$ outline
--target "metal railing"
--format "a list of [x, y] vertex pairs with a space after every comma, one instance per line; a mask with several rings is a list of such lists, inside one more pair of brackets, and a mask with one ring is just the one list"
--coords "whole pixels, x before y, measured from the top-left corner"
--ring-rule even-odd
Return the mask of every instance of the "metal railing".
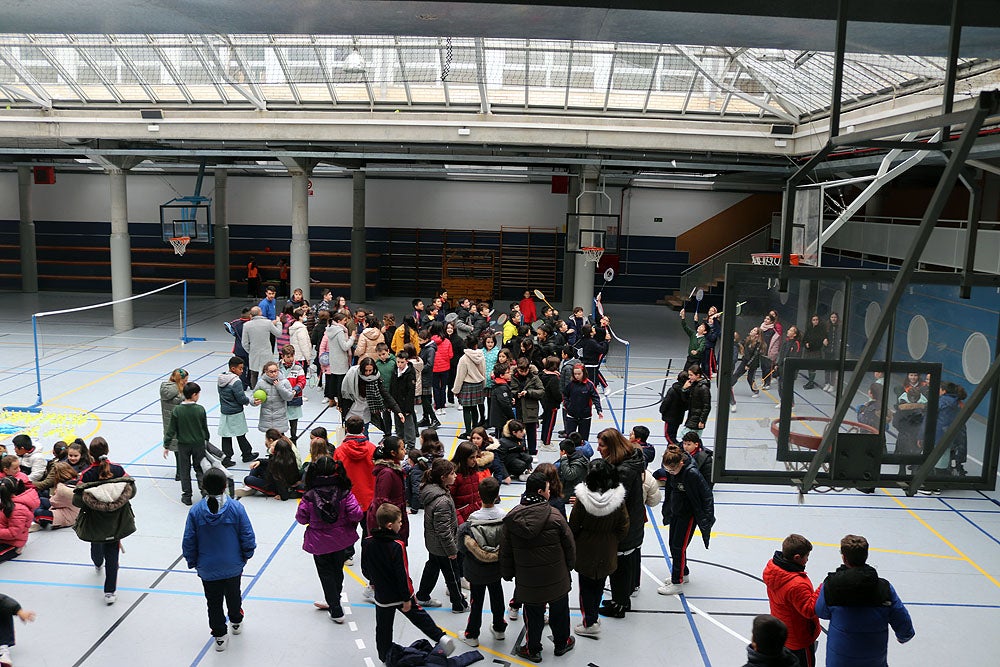
[[697, 287], [705, 288], [725, 274], [725, 266], [729, 263], [750, 263], [752, 253], [768, 252], [770, 245], [772, 227], [770, 223], [764, 226], [714, 254], [697, 264], [690, 267], [681, 274], [680, 285], [680, 294], [685, 295]]

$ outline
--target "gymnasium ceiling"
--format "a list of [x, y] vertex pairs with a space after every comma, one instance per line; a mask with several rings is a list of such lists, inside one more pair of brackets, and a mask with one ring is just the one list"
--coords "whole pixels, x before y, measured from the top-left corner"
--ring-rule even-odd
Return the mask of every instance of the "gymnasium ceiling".
[[[664, 177], [696, 184], [727, 182], [727, 187], [774, 186], [798, 157], [818, 148], [830, 97], [837, 2], [743, 1], [588, 2], [584, 0], [498, 3], [474, 2], [196, 0], [180, 1], [53, 0], [45, 3], [9, 2], [0, 6], [0, 103], [0, 149], [11, 163], [42, 159], [75, 169], [101, 169], [101, 158], [151, 155], [139, 169], [189, 170], [202, 159], [251, 172], [285, 174], [282, 161], [301, 156], [320, 160], [319, 174], [338, 175], [363, 165], [374, 175], [424, 177], [477, 176], [515, 180], [543, 178], [576, 165], [598, 165], [613, 178]], [[849, 123], [883, 122], [888, 114], [926, 115], [941, 100], [951, 2], [882, 0], [850, 3], [843, 99]], [[1000, 14], [991, 0], [965, 0], [956, 99], [959, 105], [1000, 82]], [[787, 126], [792, 134], [774, 138], [772, 125]], [[162, 112], [163, 119], [141, 118], [142, 109]], [[993, 159], [992, 148], [980, 147], [982, 161]]]

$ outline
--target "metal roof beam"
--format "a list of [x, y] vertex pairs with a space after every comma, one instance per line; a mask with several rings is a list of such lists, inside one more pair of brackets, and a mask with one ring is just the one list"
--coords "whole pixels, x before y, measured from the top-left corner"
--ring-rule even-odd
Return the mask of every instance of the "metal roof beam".
[[[201, 49], [201, 45], [192, 40], [191, 47], [206, 73], [209, 77], [219, 96], [223, 104], [229, 104], [229, 99], [224, 88], [218, 77], [214, 75], [209, 61]], [[208, 35], [202, 35], [202, 43], [207, 49], [213, 61], [220, 70], [220, 74], [224, 81], [225, 73], [225, 69], [222, 65]], [[247, 95], [234, 86], [242, 94], [247, 98]]]
[[124, 99], [117, 89], [113, 81], [107, 75], [96, 61], [90, 54], [86, 47], [75, 43], [75, 37], [68, 35], [66, 37], [73, 43], [78, 54], [94, 72], [103, 85], [110, 93], [117, 102], [122, 103]]
[[[798, 105], [792, 102], [783, 95], [778, 92], [778, 87], [774, 81], [767, 75], [759, 71], [746, 60], [742, 51], [732, 54], [737, 63], [742, 70], [746, 72], [765, 87], [771, 96], [785, 112], [789, 116], [795, 118], [791, 122], [798, 124], [800, 116], [802, 115], [803, 111]], [[766, 104], [761, 105], [762, 110], [771, 113], [776, 113], [771, 106]]]
[[475, 47], [477, 70], [477, 77], [481, 101], [481, 113], [485, 115], [491, 114], [491, 109], [486, 82], [485, 43], [483, 38], [475, 38]]
[[413, 102], [410, 88], [410, 84], [403, 56], [399, 38], [394, 36], [394, 44], [398, 62], [403, 79], [403, 83], [407, 101], [407, 106], [412, 106]]
[[[445, 106], [450, 108], [450, 91], [447, 76], [447, 68], [450, 67], [450, 56], [446, 59], [445, 53], [442, 49], [442, 39], [438, 37], [437, 42], [439, 63], [441, 74], [440, 76], [443, 88]], [[451, 50], [451, 42], [449, 37], [446, 42], [446, 49]], [[477, 48], [477, 62], [478, 60], [478, 46]]]
[[784, 111], [765, 106], [760, 99], [736, 90], [722, 82], [711, 72], [684, 46], [674, 45], [678, 52], [686, 59], [710, 82], [724, 92], [731, 93], [740, 99], [748, 102], [759, 108], [764, 108], [767, 113], [773, 114], [791, 123], [798, 124], [798, 118]]
[[[324, 81], [331, 99], [332, 104], [336, 105], [338, 101], [334, 85], [328, 74], [326, 62], [320, 49], [316, 41], [315, 35], [310, 35], [310, 39], [312, 43], [312, 47], [320, 67]], [[252, 81], [248, 74], [248, 80], [255, 92], [260, 95], [256, 82]], [[263, 100], [263, 95], [260, 96]]]
[[297, 86], [293, 80], [288, 67], [287, 61], [282, 51], [282, 47], [277, 46], [271, 42], [270, 47], [274, 52], [280, 68], [281, 68], [286, 83], [291, 93], [296, 104], [301, 104], [302, 100]]
[[84, 90], [56, 56], [49, 48], [36, 46], [40, 52], [53, 67], [64, 81], [77, 95], [84, 104], [90, 101]]
[[29, 96], [26, 91], [22, 91], [25, 97], [31, 101], [47, 109], [51, 109], [53, 107], [51, 97], [42, 85], [24, 66], [18, 58], [15, 58], [8, 48], [0, 48], [0, 60], [3, 60], [21, 79], [32, 90]]
[[[240, 88], [227, 74], [227, 79], [234, 88], [243, 95], [260, 110], [266, 110], [267, 101], [256, 80], [251, 74], [244, 58], [238, 47], [232, 41], [227, 34], [224, 38], [232, 54], [252, 93], [252, 96], [248, 97]], [[324, 76], [326, 75], [324, 67]]]
[[153, 37], [147, 34], [145, 37], [149, 42], [152, 49], [158, 57], [160, 61], [184, 97], [188, 104], [194, 104], [194, 99], [186, 84], [163, 49], [155, 42]]
[[135, 76], [140, 86], [146, 94], [150, 101], [156, 103], [160, 101], [154, 90], [145, 79], [131, 58], [117, 43], [114, 39], [113, 35], [107, 34], [105, 36], [112, 45], [114, 51], [119, 58], [125, 65], [128, 70]]

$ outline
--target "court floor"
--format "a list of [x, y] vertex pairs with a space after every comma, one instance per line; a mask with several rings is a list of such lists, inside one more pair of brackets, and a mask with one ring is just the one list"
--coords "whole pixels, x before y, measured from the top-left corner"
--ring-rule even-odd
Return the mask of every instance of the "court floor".
[[[211, 650], [201, 584], [179, 556], [185, 513], [171, 463], [162, 459], [158, 384], [178, 366], [204, 387], [202, 398], [213, 433], [219, 416], [215, 380], [230, 355], [231, 340], [221, 323], [236, 316], [245, 300], [191, 299], [187, 333], [208, 340], [181, 345], [178, 339], [179, 296], [168, 293], [135, 302], [135, 329], [115, 336], [108, 308], [40, 319], [42, 413], [2, 412], [0, 421], [5, 441], [21, 428], [33, 429], [37, 445], [48, 450], [56, 439], [102, 435], [110, 442], [111, 454], [138, 482], [135, 510], [138, 532], [124, 541], [118, 603], [107, 607], [85, 545], [68, 529], [33, 533], [20, 558], [0, 565], [0, 590], [39, 614], [36, 623], [17, 626], [16, 665], [41, 666], [142, 664], [146, 667], [226, 664], [375, 665], [373, 608], [362, 600], [360, 565], [348, 568], [345, 586], [349, 623], [338, 627], [312, 607], [321, 594], [311, 558], [301, 550], [303, 528], [294, 522], [295, 504], [256, 497], [244, 499], [259, 545], [244, 574], [246, 629], [223, 654]], [[809, 494], [801, 505], [792, 487], [718, 485], [715, 489], [717, 519], [709, 551], [696, 539], [690, 549], [692, 578], [683, 597], [656, 595], [656, 584], [667, 575], [666, 529], [659, 525], [659, 508], [652, 510], [643, 545], [643, 585], [627, 620], [604, 619], [601, 640], [579, 639], [576, 650], [556, 659], [548, 643], [543, 660], [556, 664], [605, 667], [635, 663], [659, 665], [742, 665], [752, 616], [768, 611], [760, 570], [789, 532], [804, 533], [816, 546], [807, 568], [815, 584], [839, 564], [837, 546], [844, 533], [864, 534], [873, 546], [870, 561], [894, 585], [913, 617], [917, 636], [905, 646], [890, 642], [890, 665], [995, 664], [1000, 642], [1000, 504], [997, 493], [959, 492], [909, 498], [897, 491]], [[611, 348], [610, 407], [596, 427], [647, 425], [659, 450], [664, 443], [657, 405], [666, 368], [679, 364], [686, 345], [674, 312], [655, 306], [617, 306], [607, 305], [618, 336], [631, 342], [627, 417], [622, 424], [621, 345]], [[103, 301], [105, 295], [5, 293], [0, 342], [7, 361], [0, 370], [0, 404], [29, 405], [36, 399], [31, 313]], [[748, 447], [763, 447], [770, 434], [761, 424], [774, 415], [772, 394], [750, 400], [745, 385], [737, 388], [738, 408], [733, 423]], [[482, 638], [483, 664], [528, 664], [510, 655], [523, 623], [512, 622], [505, 641]], [[323, 413], [318, 390], [309, 389], [302, 426], [313, 421], [332, 430], [340, 421], [332, 411]], [[417, 515], [410, 545], [411, 578], [418, 579], [423, 563], [422, 517]], [[441, 432], [447, 447], [454, 448], [461, 425], [461, 410], [450, 409]], [[435, 620], [452, 635], [462, 632], [467, 617], [432, 609]], [[408, 299], [369, 304], [378, 312], [407, 312]], [[419, 634], [397, 616], [396, 642], [411, 643]], [[503, 505], [513, 507], [520, 488], [504, 487]], [[261, 450], [263, 438], [252, 429], [251, 441]], [[705, 433], [711, 447], [715, 410]], [[821, 400], [805, 392], [799, 401]], [[474, 650], [457, 641], [457, 652]], [[247, 414], [254, 430], [256, 410]], [[442, 582], [434, 595], [446, 595]]]

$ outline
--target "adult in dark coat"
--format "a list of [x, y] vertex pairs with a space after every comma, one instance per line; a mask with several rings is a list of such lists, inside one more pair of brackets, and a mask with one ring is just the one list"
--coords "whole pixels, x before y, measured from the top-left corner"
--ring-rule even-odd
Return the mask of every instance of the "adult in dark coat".
[[697, 431], [700, 435], [704, 429], [711, 411], [711, 388], [710, 381], [704, 377], [699, 366], [695, 365], [688, 368], [690, 386], [688, 390], [688, 415], [685, 424], [685, 429]]
[[663, 458], [663, 465], [669, 475], [664, 491], [663, 524], [670, 526], [669, 545], [672, 566], [670, 582], [658, 588], [658, 594], [673, 595], [681, 592], [684, 579], [688, 573], [686, 558], [686, 551], [696, 525], [700, 530], [707, 550], [709, 543], [711, 529], [715, 522], [713, 495], [708, 483], [694, 465], [694, 460], [677, 446], [669, 446]]
[[567, 521], [560, 511], [549, 505], [549, 485], [543, 473], [537, 472], [530, 475], [526, 481], [526, 489], [519, 504], [506, 515], [501, 535], [500, 558], [501, 574], [505, 580], [515, 580], [514, 597], [523, 603], [527, 642], [516, 650], [515, 655], [540, 663], [545, 606], [549, 607], [549, 622], [556, 654], [561, 655], [573, 648], [575, 641], [570, 635], [568, 594], [571, 587], [570, 573], [576, 562], [575, 543]]

